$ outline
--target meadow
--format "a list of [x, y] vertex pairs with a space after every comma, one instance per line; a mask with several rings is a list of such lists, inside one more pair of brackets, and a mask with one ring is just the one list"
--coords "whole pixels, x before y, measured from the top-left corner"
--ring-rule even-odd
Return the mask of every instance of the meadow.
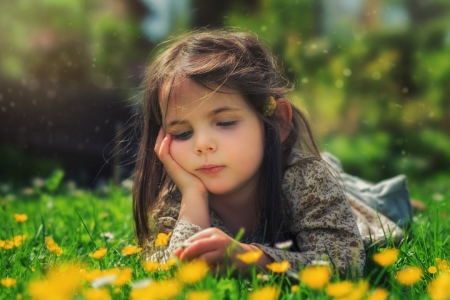
[[[427, 210], [415, 214], [414, 219], [400, 244], [394, 244], [388, 236], [386, 244], [374, 246], [367, 250], [367, 261], [363, 278], [345, 279], [332, 274], [326, 265], [305, 268], [297, 273], [286, 273], [286, 264], [273, 265], [269, 273], [263, 274], [254, 269], [251, 277], [233, 276], [216, 276], [200, 261], [186, 265], [173, 260], [165, 264], [143, 262], [143, 251], [137, 245], [134, 236], [130, 187], [125, 185], [117, 187], [110, 185], [94, 192], [84, 189], [78, 189], [74, 183], [63, 181], [63, 171], [56, 171], [47, 179], [35, 179], [29, 187], [14, 187], [6, 183], [0, 183], [0, 299], [339, 299], [450, 299], [450, 246], [450, 224], [448, 220], [450, 197], [449, 176], [439, 176], [424, 182], [408, 182], [412, 198], [419, 199], [427, 205]], [[155, 247], [164, 247], [169, 236], [159, 235]], [[242, 259], [250, 263], [257, 253], [251, 253]]]

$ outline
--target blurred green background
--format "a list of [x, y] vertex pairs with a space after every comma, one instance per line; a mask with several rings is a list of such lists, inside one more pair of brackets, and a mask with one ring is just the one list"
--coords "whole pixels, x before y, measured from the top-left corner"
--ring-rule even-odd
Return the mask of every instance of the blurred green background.
[[[135, 114], [133, 103], [140, 99], [139, 86], [145, 68], [157, 53], [154, 48], [168, 37], [194, 28], [232, 26], [257, 33], [278, 58], [286, 73], [297, 88], [287, 97], [308, 113], [322, 148], [340, 158], [346, 171], [374, 182], [402, 172], [416, 182], [446, 175], [450, 167], [450, 2], [446, 0], [231, 0], [224, 1], [196, 0], [19, 0], [0, 2], [0, 181], [26, 181], [35, 176], [47, 176], [56, 166], [65, 169], [71, 178], [91, 185], [99, 177], [122, 179], [129, 175], [136, 143], [130, 125]], [[102, 104], [116, 107], [90, 115], [91, 107]], [[76, 111], [74, 103], [81, 107], [78, 113], [61, 115], [61, 111]], [[124, 129], [129, 129], [118, 139], [113, 137]], [[90, 163], [92, 169], [82, 169]], [[48, 112], [58, 109], [49, 117]]]

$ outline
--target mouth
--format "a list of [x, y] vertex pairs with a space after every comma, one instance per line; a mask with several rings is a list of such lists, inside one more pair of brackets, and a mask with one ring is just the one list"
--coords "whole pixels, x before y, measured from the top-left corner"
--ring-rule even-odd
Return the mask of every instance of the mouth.
[[206, 174], [212, 174], [217, 173], [224, 169], [225, 167], [226, 166], [214, 165], [204, 165], [197, 169], [195, 169], [199, 172]]

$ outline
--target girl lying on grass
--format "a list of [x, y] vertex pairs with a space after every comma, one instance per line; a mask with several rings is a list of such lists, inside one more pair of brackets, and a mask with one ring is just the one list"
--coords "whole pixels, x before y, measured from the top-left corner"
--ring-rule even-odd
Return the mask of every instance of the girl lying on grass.
[[[322, 159], [305, 115], [284, 97], [290, 88], [271, 55], [253, 34], [230, 31], [203, 31], [188, 34], [178, 38], [153, 62], [146, 75], [142, 132], [136, 169], [134, 192], [134, 216], [137, 236], [140, 244], [151, 250], [157, 232], [172, 233], [170, 241], [165, 251], [164, 260], [174, 254], [181, 260], [203, 259], [215, 269], [232, 263], [240, 271], [249, 267], [237, 259], [236, 254], [260, 249], [264, 252], [257, 263], [263, 270], [270, 262], [288, 260], [293, 271], [322, 259], [329, 260], [331, 267], [343, 274], [348, 270], [357, 270], [358, 275], [362, 274], [365, 258], [362, 232], [366, 241], [383, 231], [380, 222], [387, 225], [394, 235], [402, 234], [399, 228], [391, 221], [342, 188], [338, 172]], [[294, 241], [287, 252], [276, 248], [274, 244], [289, 240]], [[234, 238], [242, 227], [245, 232], [238, 243]], [[237, 243], [230, 253], [226, 252], [233, 243]]]

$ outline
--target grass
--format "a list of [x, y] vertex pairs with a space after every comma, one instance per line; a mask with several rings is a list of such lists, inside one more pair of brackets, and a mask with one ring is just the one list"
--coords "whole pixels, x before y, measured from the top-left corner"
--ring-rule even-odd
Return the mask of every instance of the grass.
[[[5, 244], [0, 249], [0, 279], [11, 278], [17, 281], [9, 286], [6, 280], [0, 286], [0, 299], [31, 299], [31, 292], [39, 299], [64, 299], [55, 295], [68, 291], [66, 299], [149, 299], [158, 294], [169, 298], [186, 299], [246, 299], [253, 296], [258, 299], [270, 298], [271, 292], [279, 293], [279, 299], [331, 299], [325, 289], [314, 290], [284, 274], [279, 275], [269, 274], [265, 281], [253, 271], [253, 277], [247, 280], [237, 277], [216, 277], [209, 274], [189, 284], [180, 282], [180, 272], [176, 266], [167, 271], [148, 272], [143, 268], [141, 252], [124, 256], [121, 251], [128, 245], [136, 245], [134, 236], [130, 192], [123, 188], [110, 186], [96, 193], [61, 184], [61, 173], [56, 172], [47, 181], [35, 182], [34, 188], [14, 189], [6, 184], [0, 185], [0, 240], [7, 241], [19, 235], [26, 235], [26, 239], [19, 245], [6, 249]], [[429, 299], [427, 288], [430, 282], [444, 271], [445, 265], [441, 262], [441, 271], [434, 274], [427, 272], [430, 266], [439, 267], [435, 259], [447, 260], [450, 255], [450, 222], [446, 221], [450, 203], [449, 176], [441, 176], [424, 183], [410, 183], [411, 196], [424, 202], [428, 207], [426, 211], [415, 215], [414, 220], [404, 240], [398, 245], [399, 255], [394, 264], [385, 268], [378, 266], [370, 257], [381, 250], [378, 246], [370, 248], [364, 274], [364, 281], [353, 280], [352, 291], [362, 290], [362, 295], [368, 295], [377, 288], [384, 288], [389, 294], [391, 299]], [[131, 278], [122, 271], [123, 284], [105, 284], [101, 289], [92, 289], [92, 285], [99, 284], [79, 279], [93, 270], [109, 270], [116, 275], [126, 268], [131, 268]], [[418, 282], [410, 286], [400, 285], [395, 276], [398, 271], [409, 266], [419, 267], [424, 272]], [[88, 255], [101, 248], [108, 248], [106, 255], [99, 260]], [[68, 262], [77, 263], [75, 271], [68, 266], [57, 275], [52, 275], [59, 266]], [[201, 266], [182, 266], [188, 274], [201, 274]], [[16, 222], [15, 213], [28, 215], [28, 219], [23, 222]], [[59, 256], [57, 252], [46, 237], [53, 238], [55, 245], [63, 250]], [[148, 285], [147, 279], [157, 280], [158, 284], [153, 283], [144, 290], [137, 287]], [[390, 248], [394, 246], [390, 240], [385, 248]], [[42, 281], [44, 275], [51, 279], [46, 282]], [[298, 291], [292, 292], [292, 286], [298, 286]], [[70, 296], [75, 288], [75, 296]], [[344, 289], [343, 285], [335, 288]]]

